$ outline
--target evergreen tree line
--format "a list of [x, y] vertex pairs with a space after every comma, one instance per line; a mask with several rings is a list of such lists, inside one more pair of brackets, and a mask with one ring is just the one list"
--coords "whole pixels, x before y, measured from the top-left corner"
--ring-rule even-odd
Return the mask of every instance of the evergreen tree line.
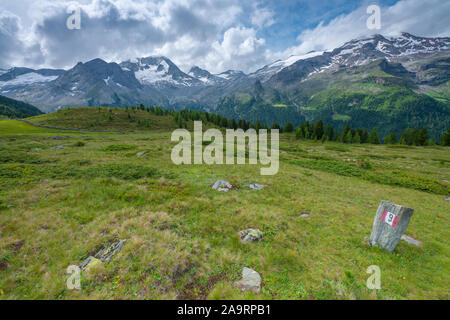
[[[322, 119], [314, 123], [307, 121], [295, 128], [291, 122], [288, 122], [282, 127], [276, 122], [270, 127], [257, 121], [254, 123], [244, 120], [229, 119], [219, 115], [197, 110], [186, 109], [182, 110], [169, 110], [156, 106], [146, 107], [141, 104], [139, 108], [155, 115], [163, 116], [168, 115], [173, 116], [179, 128], [186, 128], [187, 121], [199, 121], [208, 122], [223, 128], [246, 130], [253, 127], [255, 130], [266, 129], [278, 129], [282, 132], [290, 133], [295, 131], [296, 139], [305, 139], [321, 141], [332, 141], [355, 144], [382, 144], [375, 126], [370, 133], [365, 129], [361, 128], [352, 128], [347, 124], [341, 132], [337, 131], [329, 122], [325, 127]], [[402, 134], [399, 139], [397, 133], [394, 131], [383, 139], [385, 144], [397, 144], [423, 146], [436, 144], [436, 142], [430, 139], [427, 128], [408, 128]], [[444, 146], [450, 146], [450, 127], [443, 134], [441, 138], [441, 144]], [[133, 110], [138, 108], [131, 107]]]

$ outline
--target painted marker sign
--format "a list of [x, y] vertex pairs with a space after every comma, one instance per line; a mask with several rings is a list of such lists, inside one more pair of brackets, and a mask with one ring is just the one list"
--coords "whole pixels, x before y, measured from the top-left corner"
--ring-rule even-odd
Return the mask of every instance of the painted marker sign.
[[375, 216], [371, 235], [369, 241], [369, 245], [378, 246], [392, 252], [395, 248], [400, 240], [408, 225], [412, 216], [414, 209], [402, 206], [383, 200], [380, 205]]
[[398, 225], [399, 217], [392, 213], [387, 211], [388, 210], [384, 210], [382, 215], [381, 220], [385, 222], [395, 228]]

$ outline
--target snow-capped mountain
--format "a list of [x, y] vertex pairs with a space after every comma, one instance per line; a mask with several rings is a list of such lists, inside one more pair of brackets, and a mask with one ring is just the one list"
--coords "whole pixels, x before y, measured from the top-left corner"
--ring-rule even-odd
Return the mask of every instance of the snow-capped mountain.
[[42, 69], [37, 70], [26, 68], [12, 68], [0, 74], [0, 92], [6, 92], [17, 89], [22, 87], [26, 87], [33, 84], [50, 82], [56, 79], [66, 71], [64, 70]]
[[275, 74], [279, 72], [283, 69], [290, 66], [296, 62], [301, 60], [305, 60], [314, 57], [318, 56], [323, 54], [323, 52], [312, 51], [304, 55], [292, 55], [288, 58], [284, 60], [278, 60], [268, 65], [267, 65], [253, 73], [248, 76], [253, 77], [251, 78], [256, 78], [262, 81], [266, 81]]
[[226, 80], [231, 80], [231, 81], [239, 79], [243, 77], [246, 77], [245, 73], [241, 72], [243, 71], [231, 70], [230, 70], [214, 75], [216, 76]]
[[[192, 67], [188, 73], [183, 72], [167, 57], [151, 57], [139, 58], [118, 63], [113, 62], [109, 63], [100, 59], [78, 64], [69, 70], [63, 70], [16, 68], [8, 70], [0, 70], [0, 80], [0, 94], [31, 103], [48, 112], [58, 107], [71, 106], [100, 105], [123, 106], [133, 104], [158, 104], [163, 106], [181, 108], [192, 105], [210, 110], [215, 108], [222, 99], [235, 93], [252, 91], [256, 82], [264, 88], [282, 88], [287, 85], [297, 85], [320, 73], [333, 73], [342, 69], [365, 65], [377, 59], [384, 59], [389, 62], [400, 62], [426, 58], [435, 55], [450, 55], [450, 38], [423, 38], [404, 33], [397, 37], [388, 39], [380, 35], [349, 41], [342, 46], [329, 52], [311, 52], [304, 55], [291, 56], [286, 59], [276, 61], [248, 75], [240, 71], [230, 70], [215, 75], [198, 67]], [[412, 70], [418, 80], [430, 83], [445, 83], [447, 71], [439, 73], [440, 78], [436, 79], [435, 73], [429, 71], [428, 66], [421, 66], [421, 72]], [[435, 69], [444, 68], [442, 63], [433, 65]], [[410, 72], [399, 68], [399, 72]]]
[[215, 85], [223, 83], [226, 78], [217, 76], [212, 74], [206, 70], [202, 69], [197, 66], [193, 66], [188, 73], [191, 76], [201, 81], [203, 84], [208, 85]]
[[121, 69], [129, 73], [129, 71], [133, 72], [136, 79], [143, 85], [147, 85], [159, 87], [170, 86], [176, 86], [187, 87], [201, 85], [201, 81], [183, 72], [169, 59], [165, 57], [147, 57], [145, 58], [139, 58], [132, 61], [131, 60], [120, 63]]
[[411, 59], [418, 58], [422, 55], [427, 55], [450, 51], [450, 38], [427, 38], [417, 37], [403, 32], [400, 36], [388, 39], [378, 34], [368, 38], [356, 39], [348, 42], [330, 52], [324, 52], [323, 54], [305, 59], [299, 60], [289, 66], [284, 68], [276, 73], [270, 78], [270, 82], [275, 82], [279, 81], [287, 83], [295, 81], [304, 81], [315, 74], [323, 72], [334, 72], [343, 67], [350, 67], [363, 65], [377, 59], [385, 59], [388, 61], [395, 61], [407, 58]]

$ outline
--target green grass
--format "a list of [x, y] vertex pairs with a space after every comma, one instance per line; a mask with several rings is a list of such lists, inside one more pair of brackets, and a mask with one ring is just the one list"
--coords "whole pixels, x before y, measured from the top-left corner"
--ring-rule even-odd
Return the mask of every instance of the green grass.
[[[450, 150], [443, 147], [404, 147], [360, 145], [324, 144], [308, 141], [297, 141], [292, 134], [281, 134], [280, 170], [276, 176], [260, 176], [259, 165], [174, 166], [169, 158], [173, 144], [170, 140], [171, 129], [163, 130], [164, 124], [154, 123], [154, 129], [133, 133], [85, 133], [36, 128], [19, 121], [0, 121], [0, 291], [0, 299], [449, 299], [449, 202], [442, 200], [449, 195], [444, 180], [449, 180]], [[406, 233], [423, 242], [423, 247], [415, 247], [402, 241], [393, 253], [370, 247], [363, 240], [370, 235], [374, 215], [381, 199], [415, 208], [415, 212]], [[113, 260], [82, 277], [82, 290], [66, 290], [66, 268], [73, 264], [78, 265], [103, 244], [116, 239], [127, 239], [125, 246]], [[242, 293], [233, 287], [244, 265], [258, 271], [263, 279], [262, 294]], [[381, 267], [381, 290], [375, 293], [366, 288], [367, 269], [371, 264]], [[258, 228], [263, 232], [263, 241], [252, 245], [240, 244], [238, 232], [249, 227]], [[225, 179], [241, 188], [227, 193], [218, 193], [209, 187], [218, 179]], [[85, 126], [86, 121], [63, 120], [54, 114], [39, 117], [41, 123], [59, 120], [61, 124]], [[244, 186], [252, 182], [264, 184], [264, 189], [256, 192]], [[46, 139], [56, 135], [64, 135], [66, 140]], [[136, 157], [139, 151], [149, 152], [147, 157]], [[301, 213], [309, 213], [309, 218], [300, 218]], [[66, 144], [62, 151], [53, 147]], [[22, 247], [11, 244], [24, 241]], [[87, 112], [98, 112], [96, 107]]]
[[105, 131], [141, 131], [176, 129], [176, 124], [172, 116], [158, 116], [139, 109], [109, 108], [101, 107], [79, 108], [75, 108], [62, 109], [54, 113], [36, 116], [26, 119], [32, 122], [38, 124], [56, 127]]

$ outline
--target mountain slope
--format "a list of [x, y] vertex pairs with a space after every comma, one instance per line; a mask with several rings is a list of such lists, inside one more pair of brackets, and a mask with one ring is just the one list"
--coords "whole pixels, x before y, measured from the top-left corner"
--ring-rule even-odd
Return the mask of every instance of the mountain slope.
[[[0, 94], [32, 103], [47, 112], [66, 106], [104, 106], [159, 105], [167, 108], [180, 109], [190, 108], [214, 112], [226, 117], [241, 118], [252, 121], [258, 120], [269, 125], [276, 121], [282, 125], [289, 120], [295, 124], [305, 120], [316, 121], [320, 119], [332, 122], [338, 128], [348, 123], [369, 129], [374, 125], [380, 126], [382, 134], [392, 129], [403, 130], [405, 126], [431, 126], [434, 135], [447, 124], [450, 95], [450, 38], [424, 38], [404, 33], [397, 37], [387, 38], [380, 35], [350, 41], [329, 52], [311, 52], [302, 56], [292, 56], [284, 60], [279, 60], [247, 75], [240, 71], [229, 70], [216, 75], [195, 66], [186, 74], [167, 57], [152, 57], [140, 58], [119, 63], [108, 63], [100, 59], [78, 64], [68, 71], [36, 70], [21, 68], [12, 69], [0, 76]], [[399, 104], [404, 104], [406, 120], [402, 119]], [[397, 125], [384, 125], [394, 120]], [[420, 103], [426, 104], [424, 110], [419, 107]]]
[[40, 110], [33, 106], [26, 103], [5, 97], [0, 95], [0, 115], [10, 118], [24, 118], [42, 114]]

